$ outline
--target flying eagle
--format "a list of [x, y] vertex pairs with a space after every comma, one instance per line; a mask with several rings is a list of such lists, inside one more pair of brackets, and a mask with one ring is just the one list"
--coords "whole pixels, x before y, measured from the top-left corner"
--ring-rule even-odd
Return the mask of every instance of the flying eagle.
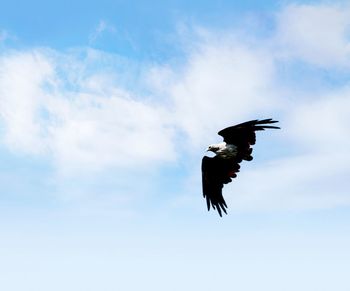
[[222, 216], [222, 211], [227, 214], [226, 210], [227, 206], [222, 194], [223, 185], [231, 182], [237, 175], [239, 171], [242, 160], [250, 161], [253, 159], [252, 154], [252, 145], [254, 145], [256, 141], [255, 131], [265, 130], [266, 128], [277, 129], [280, 127], [268, 125], [278, 122], [271, 119], [265, 119], [263, 120], [253, 120], [239, 124], [234, 126], [228, 127], [217, 133], [223, 137], [224, 142], [210, 145], [207, 150], [217, 154], [213, 157], [204, 156], [202, 160], [202, 181], [203, 195], [206, 199], [208, 211], [210, 210], [210, 206], [217, 210], [220, 216]]

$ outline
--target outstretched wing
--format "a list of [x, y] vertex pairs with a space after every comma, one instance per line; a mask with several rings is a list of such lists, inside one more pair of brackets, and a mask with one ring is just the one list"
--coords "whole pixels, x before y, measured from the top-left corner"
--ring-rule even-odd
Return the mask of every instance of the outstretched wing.
[[280, 127], [268, 125], [269, 124], [277, 123], [277, 121], [270, 119], [265, 119], [263, 120], [253, 120], [239, 124], [234, 126], [228, 127], [218, 132], [219, 135], [221, 135], [226, 143], [231, 144], [239, 145], [244, 144], [248, 142], [251, 144], [255, 144], [256, 139], [255, 138], [255, 131], [266, 130], [264, 129], [270, 128], [275, 129], [279, 129]]
[[236, 173], [238, 172], [240, 167], [238, 163], [236, 163], [234, 159], [223, 159], [217, 156], [212, 158], [204, 156], [202, 160], [202, 179], [203, 195], [206, 199], [208, 210], [209, 212], [211, 206], [218, 211], [219, 215], [222, 216], [222, 211], [227, 214], [226, 210], [227, 206], [222, 194], [223, 185], [228, 183], [232, 181], [231, 177], [232, 178], [236, 177]]
[[255, 131], [261, 131], [267, 129], [279, 129], [279, 127], [270, 125], [271, 124], [278, 122], [271, 119], [266, 119], [262, 120], [253, 120], [239, 124], [234, 126], [228, 127], [218, 132], [218, 134], [222, 136], [227, 144], [234, 144], [237, 148], [237, 152], [236, 160], [239, 164], [242, 160], [247, 160], [249, 161], [253, 159], [252, 155], [252, 149], [250, 146], [255, 144], [256, 138]]

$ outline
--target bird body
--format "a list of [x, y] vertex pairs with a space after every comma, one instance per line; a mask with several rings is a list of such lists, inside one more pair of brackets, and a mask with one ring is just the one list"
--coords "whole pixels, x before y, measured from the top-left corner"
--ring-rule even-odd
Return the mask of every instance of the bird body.
[[232, 181], [232, 178], [235, 178], [240, 169], [240, 164], [243, 160], [250, 161], [253, 159], [252, 152], [252, 145], [254, 145], [256, 141], [255, 132], [267, 129], [278, 129], [280, 127], [268, 125], [278, 122], [271, 119], [266, 119], [262, 120], [253, 120], [239, 124], [234, 126], [228, 127], [218, 132], [224, 139], [224, 141], [220, 143], [210, 145], [207, 150], [215, 153], [215, 157], [210, 157], [204, 156], [202, 160], [202, 183], [203, 195], [206, 199], [208, 211], [212, 207], [217, 210], [220, 216], [222, 216], [222, 211], [226, 213], [227, 206], [222, 194], [223, 185]]
[[217, 155], [222, 158], [234, 158], [237, 154], [237, 147], [233, 144], [228, 144], [225, 142], [221, 142], [223, 143], [214, 144], [210, 145], [207, 150], [207, 151], [211, 151], [215, 153]]

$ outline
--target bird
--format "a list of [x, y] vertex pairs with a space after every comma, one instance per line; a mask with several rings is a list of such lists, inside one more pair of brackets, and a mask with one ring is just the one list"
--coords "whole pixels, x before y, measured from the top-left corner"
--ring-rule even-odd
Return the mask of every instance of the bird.
[[203, 196], [206, 200], [208, 212], [211, 206], [222, 218], [222, 212], [226, 213], [227, 205], [222, 194], [223, 185], [230, 183], [232, 179], [237, 177], [237, 174], [240, 170], [240, 164], [243, 160], [250, 161], [253, 159], [252, 152], [252, 145], [254, 145], [256, 141], [256, 131], [262, 131], [266, 129], [280, 129], [280, 127], [269, 125], [279, 122], [271, 118], [260, 120], [256, 119], [225, 128], [219, 131], [218, 134], [223, 137], [223, 142], [209, 145], [208, 149], [206, 150], [215, 153], [214, 157], [203, 156], [201, 167], [202, 175], [202, 186]]

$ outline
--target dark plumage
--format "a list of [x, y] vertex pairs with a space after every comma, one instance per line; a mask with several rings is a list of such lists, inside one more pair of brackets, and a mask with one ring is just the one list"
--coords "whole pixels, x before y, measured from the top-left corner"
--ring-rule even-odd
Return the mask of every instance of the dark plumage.
[[252, 145], [254, 145], [256, 141], [255, 131], [259, 131], [267, 129], [280, 129], [276, 126], [268, 125], [278, 122], [271, 119], [265, 119], [263, 120], [253, 120], [239, 124], [234, 126], [228, 127], [218, 132], [223, 138], [225, 142], [218, 144], [209, 146], [208, 150], [212, 151], [217, 154], [213, 157], [204, 156], [202, 160], [202, 181], [203, 195], [206, 199], [208, 210], [210, 210], [210, 206], [217, 210], [220, 216], [222, 216], [222, 211], [226, 213], [227, 206], [222, 194], [223, 185], [229, 183], [236, 177], [240, 167], [239, 163], [243, 160], [251, 161], [253, 159], [252, 154]]

